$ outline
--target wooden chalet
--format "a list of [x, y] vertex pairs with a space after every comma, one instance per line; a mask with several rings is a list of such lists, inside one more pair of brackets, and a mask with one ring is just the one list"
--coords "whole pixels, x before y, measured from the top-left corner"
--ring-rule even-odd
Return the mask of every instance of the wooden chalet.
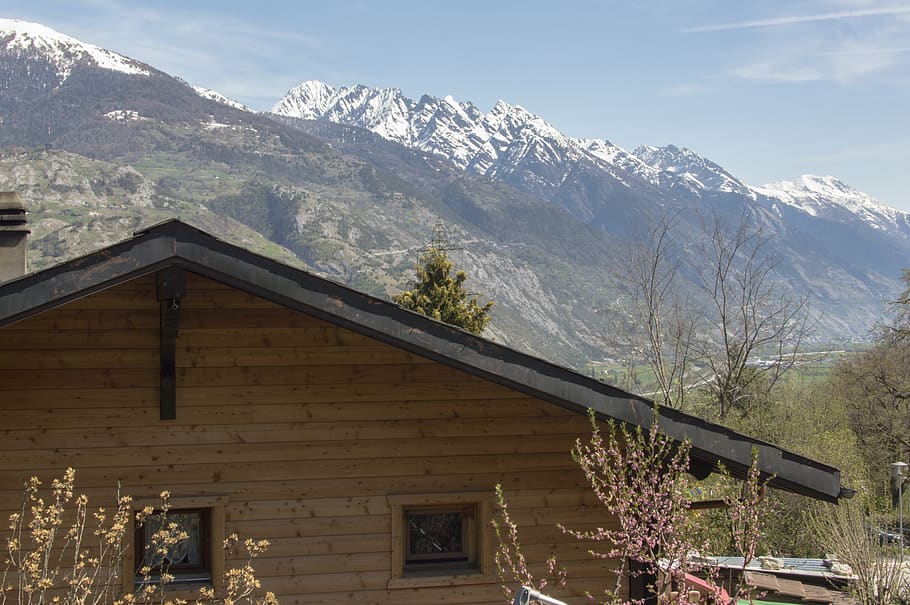
[[[34, 474], [49, 480], [70, 466], [77, 468], [77, 486], [96, 505], [109, 503], [119, 481], [124, 491], [143, 503], [167, 488], [203, 552], [187, 561], [186, 584], [212, 581], [227, 564], [217, 545], [229, 532], [272, 541], [271, 549], [257, 566], [264, 588], [275, 592], [284, 605], [359, 603], [504, 603], [493, 562], [493, 486], [500, 482], [508, 493], [527, 555], [542, 561], [553, 550], [571, 570], [569, 588], [554, 595], [581, 604], [585, 590], [598, 591], [606, 576], [600, 564], [553, 525], [608, 525], [569, 452], [576, 438], [590, 434], [586, 410], [632, 425], [650, 426], [653, 403], [558, 366], [413, 313], [395, 305], [236, 247], [179, 221], [168, 221], [137, 233], [131, 239], [77, 259], [0, 283], [0, 495], [3, 512], [18, 508], [23, 480]], [[673, 437], [692, 441], [693, 474], [704, 476], [719, 464], [739, 474], [747, 468], [753, 446], [774, 486], [833, 503], [843, 496], [838, 470], [671, 409], [662, 409], [661, 425]], [[449, 541], [440, 549], [426, 543], [441, 530]], [[134, 560], [124, 569], [125, 589], [134, 583]]]

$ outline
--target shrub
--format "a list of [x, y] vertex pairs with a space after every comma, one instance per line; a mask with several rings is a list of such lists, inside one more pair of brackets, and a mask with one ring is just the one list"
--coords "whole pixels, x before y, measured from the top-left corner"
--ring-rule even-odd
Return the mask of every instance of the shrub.
[[[10, 515], [6, 558], [0, 586], [0, 605], [5, 605], [9, 599], [20, 605], [119, 605], [144, 604], [178, 605], [184, 601], [169, 597], [168, 586], [174, 582], [166, 555], [189, 537], [179, 524], [167, 520], [170, 492], [161, 492], [161, 505], [156, 508], [148, 506], [134, 513], [131, 498], [120, 494], [118, 486], [115, 510], [109, 512], [101, 507], [90, 512], [87, 496], [75, 493], [75, 470], [69, 467], [60, 479], [53, 479], [48, 492], [36, 476], [25, 482], [23, 501], [19, 512]], [[197, 603], [222, 604], [278, 605], [273, 593], [256, 596], [261, 587], [252, 562], [269, 547], [268, 541], [241, 540], [235, 533], [223, 542], [228, 554], [241, 546], [248, 552], [243, 566], [226, 569], [221, 588], [217, 591], [210, 587], [201, 588]], [[142, 579], [134, 593], [122, 594], [121, 575], [129, 542], [126, 535], [132, 527], [142, 527], [154, 515], [158, 527], [146, 548], [145, 559], [138, 570]]]
[[[649, 429], [631, 428], [609, 421], [604, 430], [589, 410], [592, 431], [588, 442], [577, 441], [572, 453], [585, 475], [600, 504], [616, 521], [615, 529], [598, 527], [592, 530], [575, 530], [559, 524], [563, 532], [585, 542], [600, 544], [601, 548], [588, 551], [591, 556], [604, 562], [606, 571], [615, 578], [604, 587], [601, 603], [615, 605], [642, 605], [640, 601], [629, 600], [627, 580], [639, 576], [653, 579], [654, 584], [648, 586], [660, 605], [687, 605], [692, 602], [685, 588], [687, 574], [698, 572], [707, 576], [710, 600], [720, 603], [724, 595], [709, 561], [699, 555], [712, 547], [699, 532], [697, 517], [692, 513], [693, 480], [688, 474], [691, 447], [688, 442], [677, 442], [661, 432], [656, 418]], [[744, 558], [743, 571], [756, 554], [756, 545], [766, 525], [767, 506], [763, 501], [767, 479], [760, 478], [757, 452], [753, 451], [752, 462], [739, 492], [724, 499], [727, 530], [737, 554]], [[545, 578], [535, 579], [521, 550], [517, 526], [511, 519], [502, 489], [497, 485], [498, 518], [493, 522], [500, 542], [496, 562], [506, 596], [512, 595], [509, 583], [524, 585], [540, 591], [547, 586], [561, 586], [566, 583], [567, 571], [558, 569], [555, 556], [547, 561]], [[748, 585], [742, 584], [731, 596], [733, 602], [743, 599], [751, 602], [755, 596]]]

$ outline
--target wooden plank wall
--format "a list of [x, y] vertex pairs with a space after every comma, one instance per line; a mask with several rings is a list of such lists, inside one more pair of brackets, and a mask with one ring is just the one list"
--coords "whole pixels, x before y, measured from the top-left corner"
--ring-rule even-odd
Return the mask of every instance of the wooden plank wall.
[[153, 276], [138, 279], [0, 330], [0, 505], [5, 515], [18, 506], [22, 482], [28, 475], [58, 476], [67, 465], [76, 467], [78, 488], [98, 504], [110, 500], [118, 481], [124, 492], [142, 498], [168, 488], [175, 496], [228, 495], [226, 531], [272, 541], [270, 552], [257, 566], [265, 587], [278, 593], [283, 604], [335, 604], [356, 601], [363, 603], [504, 603], [498, 582], [439, 588], [389, 589], [391, 563], [389, 494], [491, 491], [498, 481], [506, 487], [528, 557], [542, 561], [554, 549], [570, 570], [570, 589], [557, 593], [581, 604], [585, 590], [600, 591], [605, 577], [603, 566], [554, 527], [555, 522], [586, 526], [606, 523], [569, 454], [574, 439], [587, 434], [587, 419], [510, 390], [198, 276], [188, 275], [177, 347], [177, 420], [158, 420], [158, 310]]

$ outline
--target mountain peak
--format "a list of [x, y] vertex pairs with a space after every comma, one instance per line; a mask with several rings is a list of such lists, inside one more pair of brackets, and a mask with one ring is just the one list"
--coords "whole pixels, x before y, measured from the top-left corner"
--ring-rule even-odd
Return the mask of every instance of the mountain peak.
[[832, 176], [823, 176], [804, 174], [791, 181], [786, 180], [774, 182], [762, 186], [762, 188], [786, 194], [804, 196], [821, 196], [843, 200], [860, 200], [877, 202], [874, 198], [846, 184]]
[[0, 53], [12, 54], [33, 53], [56, 65], [61, 82], [68, 78], [74, 65], [81, 62], [88, 62], [100, 68], [135, 75], [149, 75], [149, 71], [136, 61], [94, 45], [85, 43], [40, 24], [10, 19], [0, 19]]
[[[276, 114], [311, 119], [320, 119], [368, 129], [388, 139], [422, 151], [447, 158], [459, 168], [526, 187], [536, 193], [557, 188], [572, 172], [576, 162], [599, 166], [611, 183], [607, 189], [631, 187], [624, 172], [630, 165], [634, 170], [649, 173], [652, 169], [608, 141], [574, 139], [563, 134], [541, 117], [520, 106], [499, 99], [486, 114], [468, 101], [459, 101], [451, 96], [440, 98], [425, 94], [416, 102], [402, 95], [398, 89], [364, 89], [360, 87], [343, 88], [331, 93], [327, 102], [311, 92], [312, 86], [304, 83], [279, 102], [273, 110]], [[596, 212], [584, 208], [589, 195], [585, 193], [581, 202], [571, 202], [579, 215], [593, 216]], [[547, 178], [535, 177], [534, 170], [546, 170]]]
[[836, 178], [831, 176], [820, 176], [805, 174], [800, 176], [800, 180], [803, 186], [808, 190], [828, 195], [843, 197], [855, 197], [865, 195], [859, 191]]
[[813, 216], [828, 216], [845, 210], [879, 229], [910, 222], [910, 214], [891, 208], [868, 194], [860, 191], [834, 177], [804, 174], [791, 181], [780, 181], [753, 188], [757, 193], [773, 198]]
[[545, 123], [543, 119], [520, 105], [508, 103], [500, 99], [498, 100], [491, 113], [498, 112], [504, 113], [513, 119], [523, 122], [527, 122], [536, 120]]
[[273, 113], [308, 119], [315, 119], [325, 111], [336, 92], [335, 88], [323, 82], [316, 80], [308, 80], [288, 91], [271, 109]]
[[724, 192], [734, 192], [749, 195], [748, 187], [728, 171], [718, 164], [690, 149], [669, 144], [661, 147], [651, 146], [640, 146], [632, 153], [645, 163], [660, 170], [677, 175], [699, 189]]
[[512, 106], [502, 99], [498, 99], [491, 110], [491, 113], [499, 113], [504, 114], [508, 113], [512, 108]]
[[292, 90], [300, 93], [309, 92], [310, 94], [319, 95], [330, 94], [334, 93], [336, 88], [324, 82], [317, 80], [308, 80], [303, 82]]

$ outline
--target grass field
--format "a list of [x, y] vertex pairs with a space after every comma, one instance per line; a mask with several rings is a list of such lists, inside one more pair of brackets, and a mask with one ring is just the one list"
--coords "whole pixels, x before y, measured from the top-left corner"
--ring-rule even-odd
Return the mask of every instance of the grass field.
[[[864, 352], [870, 348], [870, 343], [830, 343], [823, 346], [806, 347], [797, 354], [795, 363], [788, 373], [788, 379], [806, 384], [821, 382], [829, 376], [838, 363], [856, 354]], [[580, 371], [585, 375], [631, 392], [649, 397], [654, 396], [657, 392], [658, 385], [650, 365], [646, 363], [628, 364], [624, 365], [613, 361], [596, 362], [591, 360]], [[706, 371], [704, 364], [694, 363], [690, 373], [692, 389], [704, 383]], [[767, 357], [758, 356], [749, 364], [758, 367], [770, 363]]]

